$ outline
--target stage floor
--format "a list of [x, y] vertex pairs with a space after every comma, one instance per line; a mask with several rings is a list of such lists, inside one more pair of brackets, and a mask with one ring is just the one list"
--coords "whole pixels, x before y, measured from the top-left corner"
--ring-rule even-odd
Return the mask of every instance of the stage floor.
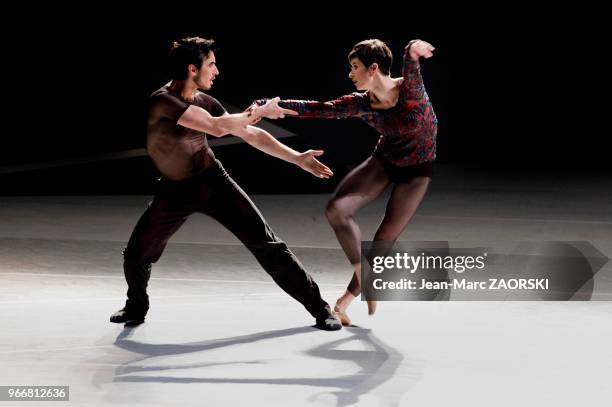
[[[312, 327], [314, 320], [274, 284], [249, 253], [229, 232], [201, 214], [191, 218], [171, 241], [160, 261], [154, 265], [150, 284], [151, 308], [145, 324], [132, 329], [108, 322], [109, 316], [123, 305], [126, 286], [123, 276], [121, 251], [149, 196], [103, 196], [99, 197], [0, 197], [0, 385], [70, 385], [70, 401], [51, 404], [79, 406], [175, 406], [260, 406], [439, 406], [444, 404], [478, 406], [552, 405], [556, 406], [603, 405], [612, 398], [609, 379], [612, 375], [612, 302], [383, 302], [374, 316], [367, 316], [365, 303], [356, 301], [349, 311], [355, 325], [338, 332], [323, 332]], [[491, 189], [486, 182], [467, 185], [451, 181], [434, 184], [402, 240], [544, 241], [549, 240], [588, 241], [608, 257], [612, 257], [612, 202], [602, 200], [601, 185], [504, 184]], [[327, 195], [261, 196], [252, 197], [276, 233], [287, 242], [321, 287], [325, 299], [332, 304], [348, 282], [350, 269], [323, 214]], [[385, 205], [381, 199], [358, 214], [365, 239], [372, 236]], [[609, 262], [596, 276], [596, 284], [603, 296], [612, 299], [612, 266]], [[19, 402], [20, 406], [46, 404], [39, 402]]]

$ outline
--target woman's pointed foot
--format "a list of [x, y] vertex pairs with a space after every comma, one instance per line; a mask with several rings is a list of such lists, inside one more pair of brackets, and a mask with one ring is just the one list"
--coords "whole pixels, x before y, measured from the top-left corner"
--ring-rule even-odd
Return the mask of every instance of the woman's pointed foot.
[[345, 309], [340, 308], [337, 302], [336, 304], [333, 313], [340, 321], [343, 326], [350, 326], [351, 324], [351, 320], [347, 314]]
[[377, 305], [377, 301], [373, 300], [367, 300], [368, 312], [369, 315], [373, 315], [376, 311]]

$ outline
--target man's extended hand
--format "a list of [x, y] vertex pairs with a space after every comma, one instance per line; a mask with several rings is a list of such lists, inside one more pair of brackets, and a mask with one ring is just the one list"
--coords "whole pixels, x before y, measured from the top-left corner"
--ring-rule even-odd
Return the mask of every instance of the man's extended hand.
[[283, 108], [278, 105], [280, 98], [276, 97], [268, 100], [264, 105], [256, 107], [253, 109], [254, 120], [257, 120], [263, 117], [263, 118], [274, 119], [283, 118], [287, 115], [294, 116], [298, 115], [298, 112], [288, 109]]
[[324, 151], [322, 150], [314, 150], [310, 149], [300, 154], [295, 164], [304, 170], [320, 178], [328, 179], [331, 176], [333, 176], [333, 172], [325, 165], [314, 157], [323, 155]]

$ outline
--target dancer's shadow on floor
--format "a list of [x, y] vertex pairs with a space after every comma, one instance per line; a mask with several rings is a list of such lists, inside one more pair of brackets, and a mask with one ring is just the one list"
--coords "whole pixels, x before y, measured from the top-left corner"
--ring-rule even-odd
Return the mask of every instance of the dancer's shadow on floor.
[[[115, 346], [143, 356], [123, 364], [115, 370], [114, 382], [206, 383], [266, 384], [315, 386], [330, 390], [321, 393], [334, 395], [337, 399], [337, 406], [347, 406], [357, 403], [362, 395], [366, 394], [393, 378], [403, 359], [401, 353], [381, 341], [369, 330], [357, 327], [344, 328], [352, 335], [320, 345], [305, 352], [309, 356], [354, 363], [360, 368], [359, 372], [353, 374], [333, 376], [333, 370], [327, 374], [323, 370], [320, 378], [304, 377], [256, 378], [191, 377], [138, 375], [139, 373], [162, 372], [166, 370], [194, 369], [225, 365], [263, 364], [268, 362], [255, 359], [251, 360], [155, 366], [135, 366], [151, 358], [202, 352], [244, 344], [248, 344], [313, 332], [312, 327], [297, 327], [287, 329], [268, 331], [248, 335], [181, 344], [147, 344], [128, 339], [135, 328], [126, 328], [116, 337]], [[412, 380], [420, 374], [413, 377], [403, 377], [402, 383], [392, 393], [385, 393], [386, 405], [397, 405], [401, 396], [411, 386], [404, 379]], [[353, 340], [360, 350], [345, 350], [341, 348]]]

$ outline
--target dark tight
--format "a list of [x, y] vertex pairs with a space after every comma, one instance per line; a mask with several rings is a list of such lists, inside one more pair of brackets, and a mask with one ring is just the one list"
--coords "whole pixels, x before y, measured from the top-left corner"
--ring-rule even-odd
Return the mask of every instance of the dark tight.
[[[371, 156], [347, 175], [340, 183], [333, 197], [329, 202], [326, 209], [326, 216], [335, 233], [340, 244], [353, 267], [361, 262], [360, 250], [362, 237], [360, 229], [354, 218], [357, 211], [377, 198], [391, 182], [381, 163], [377, 157]], [[401, 183], [394, 184], [386, 209], [384, 217], [377, 230], [373, 240], [394, 242], [399, 236], [412, 218], [426, 193], [430, 181], [430, 177], [420, 176]], [[355, 296], [359, 295], [361, 290], [360, 283], [360, 276], [355, 272], [346, 290]]]
[[135, 314], [145, 315], [149, 307], [149, 298], [146, 291], [151, 272], [151, 265], [159, 259], [168, 241], [193, 212], [199, 212], [208, 215], [218, 221], [236, 236], [252, 253], [264, 269], [281, 288], [304, 306], [314, 318], [326, 318], [331, 312], [327, 303], [322, 299], [317, 285], [283, 241], [276, 237], [274, 233], [253, 203], [244, 192], [229, 176], [217, 160], [213, 165], [200, 175], [184, 181], [162, 181], [159, 190], [154, 199], [137, 223], [124, 252], [124, 271], [128, 286], [126, 309]]

